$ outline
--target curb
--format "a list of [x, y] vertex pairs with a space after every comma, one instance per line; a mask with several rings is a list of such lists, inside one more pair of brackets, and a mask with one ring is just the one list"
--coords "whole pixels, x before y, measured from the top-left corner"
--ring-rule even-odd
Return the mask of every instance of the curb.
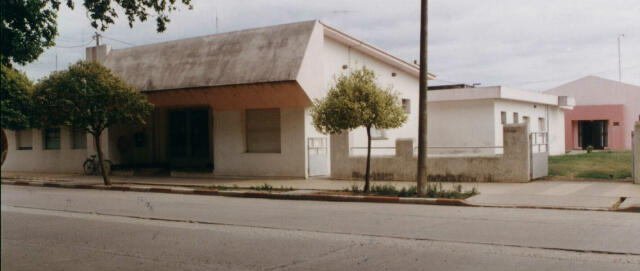
[[175, 187], [154, 187], [151, 185], [126, 185], [118, 184], [110, 186], [82, 184], [64, 184], [47, 181], [41, 182], [37, 182], [21, 180], [6, 180], [2, 179], [1, 184], [24, 186], [34, 186], [60, 188], [81, 189], [90, 189], [116, 191], [127, 191], [160, 193], [181, 194], [188, 194], [210, 196], [218, 196], [248, 198], [255, 198], [293, 200], [329, 201], [340, 202], [360, 202], [383, 203], [410, 204], [433, 205], [477, 207], [506, 208], [542, 209], [557, 210], [596, 211], [640, 212], [640, 206], [632, 206], [624, 208], [590, 208], [568, 207], [534, 206], [474, 204], [460, 199], [426, 198], [393, 197], [385, 196], [336, 195], [326, 194], [291, 194], [254, 191], [242, 192], [244, 191], [222, 191], [214, 189]]

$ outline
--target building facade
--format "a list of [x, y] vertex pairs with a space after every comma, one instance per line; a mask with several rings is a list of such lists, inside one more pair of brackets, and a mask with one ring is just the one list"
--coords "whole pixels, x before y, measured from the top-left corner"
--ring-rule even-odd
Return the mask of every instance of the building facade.
[[[374, 71], [380, 84], [391, 87], [399, 95], [409, 119], [401, 128], [374, 132], [373, 146], [378, 150], [393, 148], [397, 139], [416, 139], [418, 134], [419, 66], [404, 61], [318, 21], [307, 21], [192, 38], [114, 50], [107, 45], [86, 48], [87, 59], [100, 62], [144, 94], [155, 107], [145, 126], [110, 127], [101, 138], [105, 155], [118, 169], [165, 169], [175, 176], [194, 174], [207, 176], [278, 177], [307, 178], [311, 176], [330, 175], [330, 136], [319, 133], [312, 124], [310, 109], [314, 100], [325, 96], [336, 76], [364, 66]], [[539, 94], [500, 87], [464, 89], [448, 89], [429, 91], [429, 144], [438, 148], [429, 148], [430, 155], [445, 154], [500, 154], [503, 124], [528, 121], [530, 132], [548, 131], [551, 154], [558, 153], [557, 145], [564, 146], [563, 129], [555, 130], [557, 123], [562, 123], [564, 105], [557, 96]], [[95, 153], [92, 138], [64, 127], [54, 127], [43, 130], [9, 132], [9, 153], [3, 171], [82, 172], [82, 163], [87, 156]], [[364, 129], [349, 131], [349, 151], [357, 155], [367, 140]]]
[[596, 149], [631, 150], [631, 133], [634, 123], [640, 119], [640, 87], [594, 76], [588, 76], [545, 91], [545, 93], [557, 95], [565, 95], [574, 97], [576, 101], [576, 107], [565, 112], [565, 146], [566, 150], [577, 149], [586, 149], [589, 145]]

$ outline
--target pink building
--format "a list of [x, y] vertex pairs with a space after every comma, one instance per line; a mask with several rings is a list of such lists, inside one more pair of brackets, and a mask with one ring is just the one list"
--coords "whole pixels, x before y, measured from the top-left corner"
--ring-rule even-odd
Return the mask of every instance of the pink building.
[[635, 121], [640, 119], [640, 87], [594, 76], [588, 76], [545, 91], [547, 93], [562, 96], [571, 96], [575, 98], [576, 105], [573, 110], [565, 110], [565, 149], [583, 149], [590, 145], [597, 149], [612, 149], [616, 150], [631, 149], [631, 133]]

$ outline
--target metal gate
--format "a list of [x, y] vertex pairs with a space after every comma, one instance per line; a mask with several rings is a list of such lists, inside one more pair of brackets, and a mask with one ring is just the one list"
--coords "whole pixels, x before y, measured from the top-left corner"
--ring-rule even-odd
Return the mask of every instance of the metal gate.
[[309, 137], [308, 140], [308, 166], [309, 176], [319, 176], [328, 175], [329, 171], [328, 160], [327, 141], [327, 137]]
[[548, 156], [549, 154], [548, 133], [545, 132], [531, 133], [529, 137], [530, 147], [530, 179], [532, 180], [547, 176], [548, 174]]

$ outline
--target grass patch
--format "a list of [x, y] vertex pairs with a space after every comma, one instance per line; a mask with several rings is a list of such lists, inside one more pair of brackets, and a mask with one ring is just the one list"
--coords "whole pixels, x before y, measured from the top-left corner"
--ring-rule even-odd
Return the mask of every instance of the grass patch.
[[[427, 198], [441, 198], [464, 199], [479, 194], [479, 193], [475, 187], [468, 191], [463, 191], [462, 185], [456, 185], [451, 189], [444, 189], [442, 183], [427, 183]], [[413, 197], [417, 197], [417, 191], [416, 186], [410, 186], [408, 189], [406, 188], [397, 189], [395, 186], [387, 184], [383, 185], [377, 185], [373, 184], [371, 188], [370, 194], [381, 196]], [[350, 191], [357, 194], [359, 193], [363, 193], [358, 185], [353, 185]]]
[[558, 176], [572, 178], [599, 179], [623, 179], [631, 177], [631, 173], [632, 155], [630, 151], [607, 151], [603, 152], [595, 152], [583, 154], [551, 156], [549, 158], [549, 176]]
[[291, 191], [295, 188], [291, 187], [280, 186], [280, 188], [275, 188], [271, 185], [267, 183], [264, 183], [264, 184], [257, 186], [244, 187], [240, 187], [236, 184], [232, 185], [234, 186], [216, 185], [208, 186], [207, 188], [211, 189], [224, 190], [236, 190], [245, 189], [249, 190], [266, 191]]

